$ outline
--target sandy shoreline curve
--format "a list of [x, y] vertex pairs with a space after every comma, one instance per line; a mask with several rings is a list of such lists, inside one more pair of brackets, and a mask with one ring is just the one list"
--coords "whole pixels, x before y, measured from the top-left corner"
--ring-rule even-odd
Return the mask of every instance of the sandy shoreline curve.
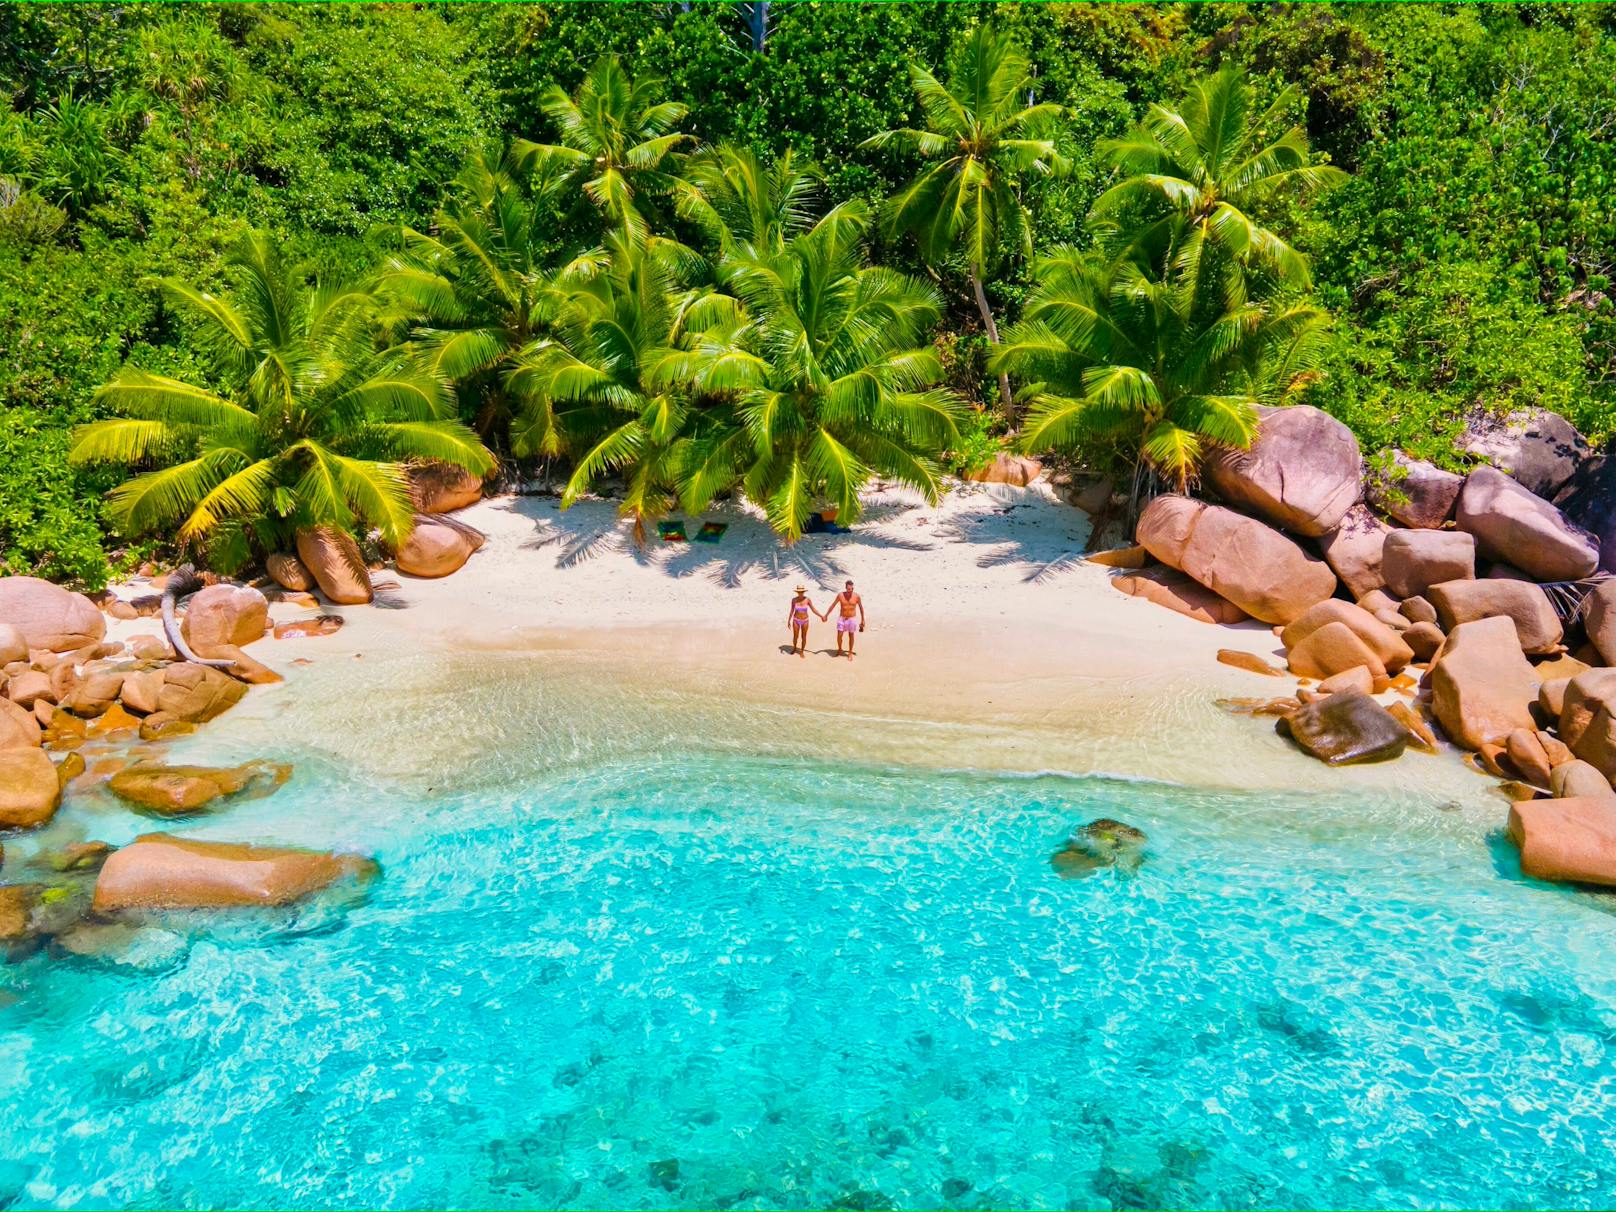
[[[586, 500], [563, 512], [554, 496], [493, 497], [455, 515], [489, 536], [460, 572], [437, 581], [379, 572], [376, 605], [334, 609], [347, 623], [335, 636], [259, 642], [252, 653], [288, 677], [283, 685], [264, 687], [185, 745], [239, 749], [289, 736], [377, 772], [467, 759], [434, 734], [467, 741], [455, 713], [476, 697], [532, 696], [531, 729], [608, 727], [628, 714], [688, 719], [693, 743], [763, 754], [842, 755], [850, 762], [1012, 772], [1059, 771], [1232, 789], [1409, 792], [1487, 814], [1499, 807], [1491, 785], [1449, 753], [1351, 769], [1328, 769], [1275, 736], [1270, 722], [1228, 715], [1214, 705], [1219, 697], [1285, 694], [1294, 683], [1230, 668], [1215, 660], [1221, 647], [1277, 658], [1278, 639], [1261, 623], [1222, 627], [1196, 622], [1111, 589], [1104, 568], [1081, 561], [1089, 520], [1042, 483], [1027, 489], [960, 484], [935, 508], [902, 490], [871, 493], [865, 518], [851, 534], [808, 536], [789, 548], [748, 508], [729, 504], [705, 516], [729, 524], [721, 543], [635, 544], [610, 501]], [[814, 621], [807, 660], [787, 654], [786, 604], [800, 581], [822, 611], [849, 577], [866, 599], [869, 622], [854, 661], [835, 657], [833, 626]], [[388, 702], [415, 714], [414, 735], [377, 709]], [[271, 612], [280, 622], [310, 613], [282, 603]]]

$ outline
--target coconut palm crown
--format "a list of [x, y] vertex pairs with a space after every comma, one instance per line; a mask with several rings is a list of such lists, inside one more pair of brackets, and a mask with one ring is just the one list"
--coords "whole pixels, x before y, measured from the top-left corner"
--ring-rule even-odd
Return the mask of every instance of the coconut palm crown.
[[1201, 459], [1212, 447], [1249, 447], [1261, 404], [1285, 404], [1315, 376], [1328, 318], [1321, 310], [1301, 301], [1248, 299], [1227, 306], [1219, 289], [1190, 273], [1154, 278], [1129, 257], [1111, 259], [1064, 246], [1038, 262], [1039, 285], [996, 356], [995, 365], [1028, 380], [1032, 405], [1022, 437], [1024, 450], [1116, 447], [1124, 461], [1155, 472], [1182, 492], [1196, 476]]
[[247, 235], [227, 261], [236, 286], [228, 299], [171, 280], [158, 283], [166, 299], [197, 321], [196, 339], [213, 357], [220, 390], [128, 368], [98, 390], [97, 401], [123, 414], [79, 429], [71, 455], [75, 462], [107, 462], [151, 468], [115, 489], [108, 500], [113, 518], [131, 535], [173, 527], [180, 542], [205, 548], [212, 562], [228, 570], [285, 543], [294, 531], [310, 526], [374, 527], [389, 544], [401, 543], [412, 527], [413, 507], [404, 472], [410, 460], [439, 460], [482, 474], [492, 468], [492, 456], [469, 430], [451, 417], [445, 381], [395, 351], [378, 351], [372, 341], [371, 295], [357, 288], [312, 286], [285, 266], [267, 235]]
[[700, 512], [716, 494], [737, 484], [788, 540], [801, 536], [809, 514], [820, 504], [834, 503], [845, 521], [860, 516], [859, 490], [878, 475], [912, 486], [934, 502], [943, 489], [936, 455], [957, 442], [961, 406], [951, 393], [937, 386], [944, 374], [936, 350], [921, 343], [941, 312], [935, 290], [911, 277], [863, 263], [863, 242], [869, 216], [855, 203], [836, 208], [810, 230], [789, 240], [778, 254], [735, 262], [728, 271], [729, 284], [746, 308], [746, 321], [727, 350], [726, 384], [732, 386], [734, 405], [711, 433], [692, 439], [684, 461], [682, 499], [686, 511]]
[[513, 148], [535, 171], [557, 181], [581, 187], [585, 196], [615, 223], [643, 233], [645, 222], [640, 209], [644, 195], [666, 193], [672, 188], [672, 175], [665, 171], [665, 162], [689, 136], [676, 130], [689, 111], [684, 104], [663, 100], [661, 79], [651, 74], [632, 79], [618, 57], [609, 54], [598, 59], [572, 96], [553, 83], [542, 96], [540, 106], [560, 133], [559, 145], [518, 141]]
[[[984, 278], [1002, 263], [1007, 249], [1024, 256], [1031, 252], [1031, 221], [1021, 193], [1024, 178], [1065, 172], [1068, 164], [1057, 151], [1050, 129], [1062, 106], [1026, 102], [1031, 75], [1027, 58], [1008, 34], [984, 25], [976, 28], [963, 42], [946, 86], [920, 64], [910, 64], [911, 80], [927, 129], [893, 129], [868, 139], [863, 146], [877, 148], [895, 144], [921, 156], [927, 164], [886, 206], [888, 228], [915, 233], [924, 260], [938, 266], [956, 257], [963, 264], [969, 286], [991, 342], [999, 342], [998, 327], [984, 289]], [[1001, 396], [1007, 415], [1012, 409], [1009, 383], [1001, 377]]]
[[1304, 288], [1310, 283], [1307, 262], [1281, 235], [1263, 223], [1265, 209], [1284, 194], [1309, 195], [1345, 180], [1347, 173], [1313, 162], [1304, 129], [1294, 124], [1267, 142], [1296, 98], [1295, 89], [1285, 89], [1260, 113], [1250, 83], [1243, 70], [1231, 66], [1196, 82], [1175, 109], [1152, 104], [1145, 118], [1122, 139], [1102, 142], [1099, 148], [1122, 177], [1095, 201], [1091, 216], [1103, 233], [1148, 244], [1170, 238], [1194, 257], [1200, 244], [1213, 244], [1240, 265], [1266, 273], [1286, 287]]

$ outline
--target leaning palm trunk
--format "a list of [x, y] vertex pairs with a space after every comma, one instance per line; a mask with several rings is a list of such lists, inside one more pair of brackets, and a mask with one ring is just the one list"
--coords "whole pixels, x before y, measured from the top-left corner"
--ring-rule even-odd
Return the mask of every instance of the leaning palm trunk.
[[229, 659], [205, 659], [196, 654], [185, 640], [175, 615], [175, 610], [178, 599], [191, 594], [202, 587], [201, 579], [193, 565], [184, 564], [172, 571], [166, 580], [161, 603], [161, 613], [166, 636], [177, 654], [185, 661], [218, 668], [234, 668], [236, 661]]
[[[983, 321], [991, 344], [997, 347], [1000, 343], [999, 332], [981, 281], [974, 270], [968, 276], [975, 301]], [[1007, 372], [1001, 371], [998, 376], [1001, 400], [1009, 430], [1014, 433], [1016, 427], [1013, 399]]]

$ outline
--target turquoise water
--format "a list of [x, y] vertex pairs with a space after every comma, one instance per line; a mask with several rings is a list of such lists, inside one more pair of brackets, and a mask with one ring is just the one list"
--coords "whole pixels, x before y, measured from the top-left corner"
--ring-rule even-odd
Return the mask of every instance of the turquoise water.
[[[3, 970], [0, 1018], [0, 1202], [13, 1206], [284, 1207], [1604, 1207], [1616, 1200], [1616, 924], [1608, 902], [1522, 882], [1503, 844], [1445, 824], [1431, 804], [1200, 793], [1148, 784], [840, 768], [797, 760], [665, 754], [569, 764], [459, 796], [379, 788], [311, 759], [277, 797], [231, 809], [229, 828], [266, 834], [278, 816], [377, 852], [386, 874], [363, 901], [265, 918], [164, 923], [176, 941], [145, 971], [72, 956], [38, 956]], [[1150, 833], [1150, 855], [1138, 875], [1059, 880], [1047, 860], [1075, 823], [1114, 815]]]

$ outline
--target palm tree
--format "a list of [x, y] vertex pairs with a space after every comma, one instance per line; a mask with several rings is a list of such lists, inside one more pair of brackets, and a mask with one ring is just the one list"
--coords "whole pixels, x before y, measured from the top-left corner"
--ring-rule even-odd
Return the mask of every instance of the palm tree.
[[555, 183], [531, 177], [523, 168], [523, 158], [479, 149], [471, 154], [456, 181], [455, 191], [436, 216], [432, 235], [404, 228], [404, 250], [388, 261], [377, 282], [379, 290], [397, 310], [428, 370], [473, 397], [477, 428], [487, 439], [509, 421], [508, 378], [517, 354], [546, 331], [546, 309], [551, 303], [550, 278], [545, 268], [557, 251], [552, 222]]
[[817, 169], [801, 164], [789, 150], [770, 163], [749, 148], [723, 143], [690, 156], [685, 162], [680, 180], [675, 184], [678, 213], [697, 225], [715, 248], [720, 259], [753, 258], [778, 254], [789, 239], [807, 229], [813, 223], [813, 210], [819, 194]]
[[[892, 232], [911, 231], [917, 236], [923, 258], [934, 267], [958, 256], [991, 343], [999, 344], [998, 327], [984, 288], [984, 278], [1000, 265], [1007, 247], [1028, 256], [1031, 249], [1031, 220], [1022, 196], [1022, 181], [1028, 174], [1052, 175], [1068, 168], [1048, 133], [1062, 106], [1024, 103], [1029, 96], [1030, 70], [1026, 57], [1007, 34], [979, 25], [964, 41], [947, 86], [921, 65], [910, 64], [911, 79], [927, 129], [895, 129], [868, 139], [863, 146], [877, 148], [897, 143], [926, 158], [926, 167], [887, 203], [887, 222]], [[1013, 422], [1013, 402], [1007, 376], [1000, 374], [1000, 394], [1006, 417]]]
[[1123, 178], [1098, 198], [1090, 215], [1097, 226], [1123, 244], [1172, 242], [1187, 259], [1198, 256], [1203, 245], [1213, 245], [1244, 269], [1264, 273], [1285, 287], [1306, 288], [1309, 276], [1306, 262], [1284, 238], [1261, 222], [1262, 210], [1285, 193], [1310, 194], [1347, 179], [1340, 169], [1312, 163], [1304, 129], [1292, 124], [1272, 142], [1265, 142], [1295, 99], [1294, 89], [1286, 88], [1263, 113], [1256, 113], [1251, 87], [1243, 70], [1230, 66], [1194, 84], [1175, 111], [1156, 104], [1125, 138], [1100, 144], [1102, 150]]
[[72, 450], [72, 460], [156, 467], [115, 488], [108, 501], [115, 520], [130, 534], [176, 526], [180, 542], [203, 546], [216, 564], [230, 571], [253, 553], [274, 551], [300, 528], [370, 526], [396, 546], [413, 526], [413, 505], [404, 473], [409, 460], [438, 460], [484, 474], [493, 464], [488, 451], [466, 427], [446, 416], [449, 396], [445, 382], [394, 350], [377, 352], [372, 339], [371, 296], [350, 287], [311, 287], [286, 267], [266, 235], [246, 236], [228, 260], [237, 287], [230, 300], [166, 279], [159, 284], [167, 300], [198, 320], [197, 338], [215, 362], [220, 391], [127, 367], [98, 391], [97, 400], [125, 415], [81, 427]]
[[1040, 285], [1028, 301], [1023, 319], [1009, 329], [995, 364], [1031, 381], [1032, 406], [1021, 441], [1028, 451], [1081, 446], [1091, 452], [1113, 446], [1133, 468], [1136, 503], [1146, 471], [1156, 473], [1184, 492], [1209, 447], [1248, 447], [1254, 435], [1259, 404], [1283, 404], [1315, 377], [1328, 317], [1316, 307], [1297, 301], [1243, 299], [1229, 305], [1219, 285], [1190, 272], [1152, 276], [1131, 255], [1111, 259], [1061, 246], [1036, 266]]
[[523, 140], [514, 145], [517, 156], [540, 172], [570, 186], [580, 184], [586, 197], [615, 223], [643, 234], [645, 226], [637, 200], [647, 194], [665, 193], [672, 187], [672, 177], [662, 167], [680, 143], [692, 137], [675, 129], [688, 113], [686, 105], [661, 99], [662, 80], [648, 74], [632, 80], [618, 57], [609, 54], [597, 60], [574, 95], [569, 96], [559, 85], [551, 84], [539, 104], [560, 132], [561, 144], [539, 144]]
[[735, 330], [732, 343], [693, 354], [690, 366], [720, 355], [727, 360], [715, 386], [730, 393], [734, 403], [707, 432], [691, 438], [681, 464], [682, 501], [688, 512], [699, 512], [719, 493], [737, 484], [789, 541], [798, 538], [817, 503], [834, 502], [845, 521], [859, 516], [859, 491], [876, 474], [910, 485], [935, 502], [942, 490], [936, 456], [957, 442], [961, 407], [949, 392], [935, 387], [944, 373], [935, 350], [919, 345], [941, 311], [935, 290], [907, 276], [862, 263], [862, 241], [869, 219], [857, 204], [845, 204], [772, 255], [732, 262], [725, 276], [747, 310], [747, 324]]
[[734, 298], [677, 286], [678, 271], [689, 264], [688, 250], [667, 241], [635, 241], [627, 232], [612, 232], [598, 261], [559, 274], [552, 287], [554, 319], [550, 334], [522, 351], [511, 373], [512, 386], [529, 404], [513, 428], [514, 450], [523, 456], [573, 450], [579, 454], [561, 503], [565, 509], [606, 473], [622, 473], [627, 487], [620, 511], [634, 520], [636, 537], [643, 538], [645, 523], [666, 513], [676, 501], [682, 449], [692, 429], [706, 420], [700, 408], [702, 393], [726, 389], [753, 359], [732, 342], [742, 313]]

